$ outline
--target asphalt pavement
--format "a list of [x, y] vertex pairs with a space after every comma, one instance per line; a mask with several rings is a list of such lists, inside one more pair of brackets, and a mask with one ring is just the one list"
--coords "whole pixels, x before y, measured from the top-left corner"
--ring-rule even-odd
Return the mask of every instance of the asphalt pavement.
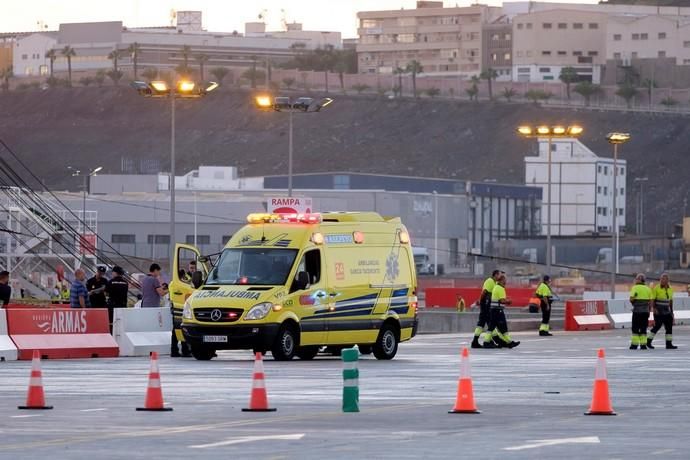
[[[690, 421], [690, 328], [678, 328], [675, 335], [679, 350], [665, 350], [660, 339], [655, 350], [628, 351], [629, 331], [563, 333], [546, 339], [533, 332], [514, 334], [523, 344], [514, 350], [471, 350], [471, 359], [476, 403], [482, 414], [448, 414], [455, 400], [461, 348], [471, 337], [467, 334], [421, 336], [401, 345], [397, 358], [386, 363], [364, 355], [360, 361], [360, 413], [341, 413], [342, 363], [338, 358], [324, 356], [311, 361], [274, 362], [269, 355], [265, 361], [266, 381], [272, 413], [244, 413], [251, 389], [252, 355], [248, 352], [222, 352], [212, 362], [164, 358], [160, 362], [163, 392], [172, 412], [135, 412], [143, 404], [150, 360], [142, 358], [43, 361], [43, 374], [47, 403], [56, 407], [50, 411], [19, 411], [16, 406], [24, 403], [31, 362], [0, 362], [0, 459], [131, 459], [146, 458], [359, 459], [512, 458], [609, 459], [690, 458], [688, 436]], [[597, 348], [606, 348], [611, 399], [618, 416], [584, 416], [591, 399]]]

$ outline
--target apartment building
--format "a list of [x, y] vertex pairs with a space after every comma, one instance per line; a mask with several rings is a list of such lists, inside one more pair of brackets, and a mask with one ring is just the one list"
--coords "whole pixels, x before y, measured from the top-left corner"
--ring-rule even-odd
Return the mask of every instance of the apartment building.
[[359, 73], [390, 74], [398, 67], [403, 67], [412, 60], [418, 60], [424, 68], [424, 75], [432, 76], [455, 75], [468, 77], [479, 73], [482, 69], [483, 59], [482, 32], [484, 24], [490, 23], [500, 16], [500, 8], [478, 5], [463, 7], [443, 8], [443, 1], [417, 1], [417, 9], [380, 11], [369, 11], [356, 13], [359, 21], [357, 52]]
[[490, 68], [496, 71], [498, 81], [511, 81], [512, 69], [512, 25], [505, 16], [493, 23], [483, 25], [482, 30], [482, 70], [486, 70]]
[[671, 58], [675, 59], [676, 65], [690, 65], [690, 17], [684, 16], [634, 15], [616, 15], [609, 17], [607, 25], [607, 46], [606, 55], [607, 59], [628, 62], [633, 59], [656, 59]]
[[[616, 199], [617, 224], [621, 230], [625, 228], [626, 212], [626, 160], [618, 159], [615, 172], [612, 158], [600, 157], [577, 139], [554, 139], [551, 145], [551, 233], [555, 236], [570, 236], [591, 232], [610, 232], [612, 228], [613, 190], [613, 182], [614, 174], [618, 174], [616, 181], [618, 191]], [[538, 147], [538, 156], [525, 156], [525, 185], [541, 187], [543, 191], [542, 212], [542, 235], [547, 232], [548, 182], [548, 140], [539, 138]]]
[[557, 9], [515, 15], [512, 25], [513, 33], [512, 81], [527, 82], [541, 82], [558, 81], [561, 70], [565, 67], [574, 67], [582, 80], [587, 80], [597, 84], [601, 81], [602, 68], [606, 60], [606, 36], [607, 14], [598, 12]]

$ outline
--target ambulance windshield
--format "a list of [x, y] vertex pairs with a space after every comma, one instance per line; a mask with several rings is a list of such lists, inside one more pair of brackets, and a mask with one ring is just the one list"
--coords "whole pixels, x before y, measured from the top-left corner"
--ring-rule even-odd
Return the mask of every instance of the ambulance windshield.
[[205, 285], [285, 285], [298, 251], [294, 249], [245, 248], [241, 249], [234, 248], [224, 250], [217, 263], [211, 272]]

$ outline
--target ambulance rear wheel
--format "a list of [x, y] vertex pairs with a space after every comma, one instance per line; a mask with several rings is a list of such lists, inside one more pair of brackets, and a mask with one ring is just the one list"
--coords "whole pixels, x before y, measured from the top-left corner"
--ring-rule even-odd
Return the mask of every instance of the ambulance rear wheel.
[[280, 328], [275, 341], [271, 349], [272, 354], [275, 360], [280, 361], [287, 361], [292, 360], [296, 353], [298, 348], [299, 338], [299, 333], [293, 325], [285, 324]]
[[207, 361], [211, 359], [216, 356], [215, 350], [203, 346], [197, 345], [192, 345], [191, 349], [191, 353], [193, 357], [197, 360]]
[[319, 351], [319, 346], [306, 346], [304, 347], [300, 347], [296, 354], [300, 359], [305, 360], [311, 360], [315, 358]]
[[373, 346], [373, 352], [375, 357], [380, 360], [390, 360], [396, 355], [398, 347], [399, 337], [397, 330], [392, 324], [384, 324], [380, 331], [376, 342]]

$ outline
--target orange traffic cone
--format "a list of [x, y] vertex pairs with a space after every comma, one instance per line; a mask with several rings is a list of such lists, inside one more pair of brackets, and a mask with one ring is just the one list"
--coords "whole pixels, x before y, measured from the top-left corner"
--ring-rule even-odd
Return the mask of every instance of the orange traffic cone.
[[460, 377], [458, 383], [458, 387], [456, 401], [454, 408], [448, 413], [457, 413], [480, 414], [476, 407], [473, 394], [473, 388], [469, 358], [469, 351], [467, 347], [464, 347], [462, 352]]
[[158, 362], [158, 352], [152, 352], [151, 355], [149, 378], [145, 402], [145, 407], [141, 408], [136, 408], [137, 411], [172, 411], [172, 407], [164, 407]]
[[591, 405], [589, 411], [584, 414], [586, 415], [616, 415], [612, 407], [609, 393], [609, 389], [607, 377], [605, 357], [604, 349], [599, 349], [598, 354], [598, 359], [595, 374], [595, 378], [593, 390], [593, 395]]
[[272, 412], [278, 409], [268, 407], [268, 400], [265, 385], [265, 378], [262, 353], [256, 351], [255, 358], [252, 387], [250, 399], [249, 408], [243, 408], [242, 411], [247, 412]]
[[40, 363], [40, 354], [39, 350], [33, 350], [32, 367], [31, 371], [26, 404], [25, 406], [18, 406], [18, 409], [23, 409], [42, 410], [53, 409], [53, 406], [46, 406], [45, 401], [45, 397], [42, 382], [42, 375]]

